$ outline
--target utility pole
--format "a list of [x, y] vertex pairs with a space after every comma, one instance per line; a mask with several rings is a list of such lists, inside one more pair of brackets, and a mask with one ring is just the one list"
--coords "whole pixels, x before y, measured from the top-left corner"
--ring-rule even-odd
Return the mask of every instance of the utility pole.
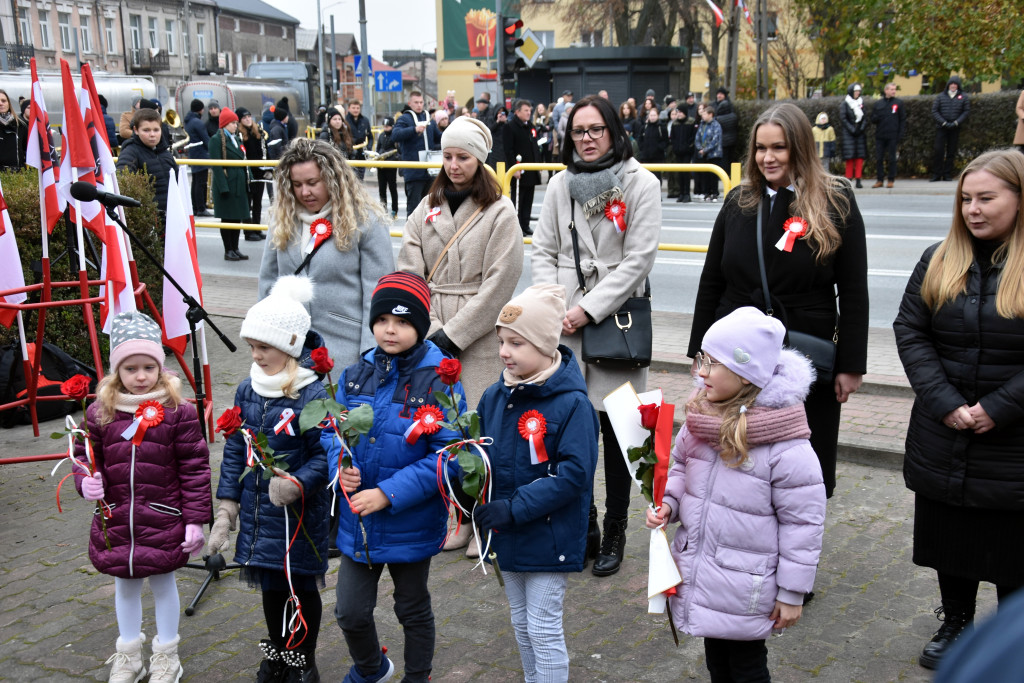
[[334, 106], [337, 101], [337, 91], [339, 87], [340, 78], [336, 78], [337, 59], [334, 18], [334, 14], [330, 15], [331, 39], [331, 85], [330, 89], [331, 97], [328, 106]]
[[503, 39], [502, 35], [503, 29], [502, 6], [502, 0], [495, 0], [495, 22], [496, 20], [494, 46], [496, 83], [498, 102], [494, 104], [499, 108], [504, 105], [504, 89], [502, 77], [502, 49]]
[[370, 70], [372, 66], [372, 58], [368, 49], [365, 4], [365, 0], [359, 0], [359, 6], [361, 38], [361, 47], [363, 55], [362, 86], [364, 106], [367, 110], [367, 117], [372, 125], [375, 121], [375, 117], [374, 94], [370, 80]]
[[741, 10], [738, 3], [733, 3], [732, 21], [729, 30], [728, 59], [725, 86], [735, 99], [736, 95], [738, 64], [738, 46], [741, 22]]
[[768, 21], [767, 0], [757, 0], [757, 65], [757, 98], [763, 100], [768, 98], [768, 77], [767, 56], [768, 44], [767, 35]]
[[313, 104], [311, 108], [316, 111], [320, 103], [324, 101], [325, 90], [324, 73], [324, 64], [323, 60], [324, 50], [323, 40], [324, 36], [321, 12], [321, 1], [317, 0], [318, 41], [317, 42], [318, 53], [319, 95], [320, 102]]

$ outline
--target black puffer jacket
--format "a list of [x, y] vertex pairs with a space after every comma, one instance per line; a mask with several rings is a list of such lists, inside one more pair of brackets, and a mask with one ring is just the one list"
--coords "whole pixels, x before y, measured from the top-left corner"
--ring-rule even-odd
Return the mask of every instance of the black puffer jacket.
[[[996, 294], [1002, 267], [997, 265], [982, 272], [976, 260], [969, 268], [966, 291], [934, 312], [920, 298], [920, 288], [928, 265], [938, 245], [926, 249], [909, 280], [894, 326], [900, 357], [916, 396], [907, 433], [904, 478], [909, 489], [930, 499], [951, 505], [1002, 510], [1024, 510], [1024, 320], [1001, 318], [996, 311]], [[980, 403], [996, 424], [993, 430], [978, 436], [969, 430], [953, 430], [943, 424], [942, 418], [958, 406]]]
[[[862, 159], [866, 157], [866, 127], [868, 120], [868, 112], [864, 111], [860, 121], [856, 120], [854, 110], [845, 99], [840, 106], [840, 118], [843, 129], [842, 134], [842, 150], [844, 159]], [[853, 85], [848, 88], [848, 96], [852, 97]]]
[[141, 141], [136, 133], [122, 144], [116, 165], [117, 170], [141, 171], [154, 178], [155, 200], [160, 211], [166, 211], [168, 185], [171, 177], [177, 178], [176, 172], [177, 166], [173, 156], [162, 140], [157, 145], [155, 149], [149, 147]]
[[722, 147], [732, 147], [736, 144], [738, 133], [738, 117], [734, 110], [732, 102], [727, 98], [716, 104], [716, 112], [715, 116], [722, 129]]
[[[954, 123], [958, 126], [962, 126], [970, 111], [969, 98], [962, 90], [961, 79], [957, 76], [952, 76], [947, 83], [946, 89], [935, 97], [932, 108], [932, 115], [937, 127], [942, 128], [945, 123]], [[956, 95], [952, 98], [947, 94], [950, 83], [955, 83], [958, 87]]]
[[642, 163], [664, 163], [666, 156], [666, 149], [670, 143], [669, 137], [665, 127], [660, 121], [655, 123], [644, 121], [636, 137], [640, 152], [639, 158]]

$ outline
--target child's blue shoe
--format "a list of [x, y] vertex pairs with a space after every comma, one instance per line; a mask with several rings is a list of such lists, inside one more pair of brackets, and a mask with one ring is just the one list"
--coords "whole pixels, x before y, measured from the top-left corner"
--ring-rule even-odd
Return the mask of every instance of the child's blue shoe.
[[364, 676], [355, 664], [351, 666], [349, 671], [342, 683], [382, 683], [391, 679], [395, 671], [394, 663], [386, 656], [386, 648], [383, 648], [381, 656], [381, 663], [377, 672], [370, 676]]

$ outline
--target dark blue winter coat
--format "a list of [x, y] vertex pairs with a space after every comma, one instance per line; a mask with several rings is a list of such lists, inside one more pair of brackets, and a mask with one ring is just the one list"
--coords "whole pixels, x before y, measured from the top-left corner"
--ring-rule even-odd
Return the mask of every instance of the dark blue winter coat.
[[[523, 384], [510, 388], [500, 380], [485, 391], [478, 405], [482, 432], [495, 440], [489, 451], [493, 472], [493, 500], [509, 500], [514, 521], [513, 529], [492, 534], [491, 546], [503, 570], [527, 572], [569, 572], [583, 570], [593, 483], [598, 451], [598, 417], [588, 398], [586, 384], [571, 350], [560, 344], [561, 368], [542, 385]], [[531, 410], [538, 410], [547, 422], [544, 443], [549, 461], [532, 465], [529, 444], [518, 432], [519, 417]]]
[[[404, 436], [418, 408], [424, 405], [438, 405], [432, 395], [436, 391], [450, 392], [436, 373], [436, 368], [446, 356], [433, 342], [426, 341], [401, 355], [388, 355], [376, 347], [363, 355], [359, 362], [347, 368], [340, 379], [336, 400], [350, 409], [370, 403], [374, 414], [373, 427], [367, 435], [361, 437], [354, 451], [353, 465], [360, 470], [361, 484], [359, 491], [379, 488], [388, 496], [391, 506], [362, 518], [372, 563], [402, 563], [420, 561], [439, 553], [446, 533], [447, 512], [439, 492], [437, 477], [437, 451], [457, 436], [445, 428], [432, 435], [423, 435], [413, 444], [406, 443]], [[367, 562], [362, 534], [355, 515], [342, 503], [336, 545], [344, 554], [357, 562]], [[337, 473], [340, 445], [331, 429], [326, 429], [320, 439], [328, 455], [331, 482]], [[455, 392], [465, 397], [461, 383], [456, 383]], [[451, 476], [457, 476], [457, 468], [453, 463], [450, 468]], [[466, 410], [464, 397], [459, 403], [462, 413]]]
[[[320, 442], [320, 430], [315, 428], [299, 435], [298, 424], [302, 407], [311, 400], [328, 396], [320, 380], [301, 388], [298, 399], [261, 397], [252, 387], [250, 378], [245, 378], [236, 392], [235, 405], [241, 406], [242, 428], [264, 433], [277, 458], [286, 456], [288, 474], [299, 480], [304, 491], [303, 525], [316, 546], [316, 553], [305, 535], [300, 531], [290, 553], [291, 569], [295, 575], [322, 575], [327, 571], [330, 495], [328, 484], [326, 454]], [[285, 508], [272, 505], [269, 495], [269, 480], [264, 478], [259, 467], [242, 477], [247, 464], [245, 443], [240, 430], [226, 440], [216, 497], [240, 502], [239, 525], [234, 561], [247, 566], [283, 571], [285, 544]], [[293, 436], [284, 431], [274, 435], [274, 427], [281, 419], [283, 411], [290, 408], [295, 412]], [[323, 344], [318, 334], [311, 332], [299, 364], [310, 367], [309, 350]], [[288, 506], [289, 538], [294, 533], [302, 498]]]
[[[425, 133], [431, 149], [440, 149], [440, 142], [441, 134], [429, 113], [425, 110], [417, 115], [410, 109], [406, 109], [398, 119], [393, 129], [392, 138], [399, 145], [401, 160], [406, 161], [419, 161], [419, 151], [427, 149], [423, 133], [416, 134], [416, 121], [428, 123]], [[432, 180], [426, 169], [404, 169], [402, 173], [403, 177], [406, 181], [413, 181]]]
[[[210, 157], [208, 149], [209, 137], [205, 124], [199, 114], [195, 112], [188, 112], [185, 117], [185, 130], [189, 137], [189, 142], [187, 148], [188, 157], [192, 159], [209, 159]], [[193, 171], [197, 170], [201, 170], [206, 167], [193, 167]], [[202, 144], [195, 144], [198, 142]]]

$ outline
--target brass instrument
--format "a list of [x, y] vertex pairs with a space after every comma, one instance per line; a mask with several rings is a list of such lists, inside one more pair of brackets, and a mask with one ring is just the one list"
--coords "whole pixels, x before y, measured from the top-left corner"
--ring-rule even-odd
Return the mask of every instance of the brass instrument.
[[180, 118], [177, 114], [174, 109], [167, 109], [164, 117], [163, 122], [173, 128], [178, 128], [182, 126], [182, 122]]
[[352, 149], [353, 151], [358, 150], [365, 148], [369, 141], [368, 139], [363, 141], [363, 142], [359, 144], [353, 145]]
[[367, 160], [374, 161], [383, 161], [399, 153], [397, 149], [393, 149], [382, 154], [372, 151], [368, 151], [364, 152]]

